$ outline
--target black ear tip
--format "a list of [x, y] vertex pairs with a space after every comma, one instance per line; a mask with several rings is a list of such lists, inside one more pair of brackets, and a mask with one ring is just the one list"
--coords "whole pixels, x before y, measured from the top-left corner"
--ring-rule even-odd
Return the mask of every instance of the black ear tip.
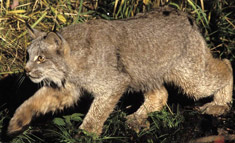
[[58, 32], [56, 30], [56, 24], [54, 24], [52, 32], [56, 32], [54, 33]]
[[25, 21], [26, 26], [28, 27], [29, 25], [28, 21]]
[[27, 28], [31, 28], [31, 27], [27, 21], [25, 23]]
[[33, 32], [34, 31], [27, 21], [25, 23], [27, 28], [31, 31]]

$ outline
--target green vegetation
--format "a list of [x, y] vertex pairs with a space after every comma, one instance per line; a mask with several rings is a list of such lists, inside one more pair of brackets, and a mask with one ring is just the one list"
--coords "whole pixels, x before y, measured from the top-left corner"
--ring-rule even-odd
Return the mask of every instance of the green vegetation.
[[[223, 58], [227, 58], [234, 63], [235, 55], [235, 14], [234, 10], [235, 4], [235, 0], [216, 0], [212, 1], [200, 0], [187, 0], [183, 1], [171, 0], [86, 0], [41, 0], [37, 1], [29, 0], [21, 0], [19, 6], [13, 9], [9, 8], [12, 1], [7, 0], [0, 2], [0, 79], [10, 74], [23, 72], [23, 68], [26, 62], [26, 49], [30, 42], [26, 29], [26, 22], [34, 28], [40, 29], [44, 31], [51, 31], [56, 26], [58, 30], [71, 24], [85, 22], [91, 19], [102, 18], [110, 20], [130, 17], [140, 12], [145, 12], [153, 8], [163, 5], [168, 5], [189, 13], [194, 17], [201, 30], [203, 35], [208, 43], [209, 47], [213, 51], [214, 55]], [[137, 134], [125, 124], [125, 113], [118, 110], [114, 112], [105, 124], [103, 133], [101, 137], [98, 137], [77, 129], [82, 121], [82, 115], [77, 113], [56, 118], [52, 121], [48, 121], [39, 131], [34, 127], [30, 127], [20, 135], [14, 138], [11, 142], [17, 143], [46, 142], [50, 141], [57, 142], [93, 142], [146, 142], [150, 143], [157, 142], [168, 142], [174, 140], [177, 135], [179, 136], [181, 127], [185, 120], [183, 114], [178, 110], [172, 114], [167, 108], [162, 111], [153, 113], [149, 115], [150, 129], [146, 130], [142, 130]], [[4, 124], [4, 120], [9, 117], [8, 110], [0, 105], [0, 129], [2, 129]], [[0, 142], [2, 142], [2, 137], [0, 137]], [[78, 134], [77, 138], [73, 138]]]

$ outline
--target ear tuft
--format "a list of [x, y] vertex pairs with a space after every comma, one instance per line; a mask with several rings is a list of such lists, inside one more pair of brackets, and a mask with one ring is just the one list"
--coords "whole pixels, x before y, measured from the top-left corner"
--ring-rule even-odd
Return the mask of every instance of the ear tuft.
[[26, 24], [27, 30], [29, 34], [32, 39], [36, 39], [36, 38], [45, 34], [45, 32], [42, 32], [38, 30], [31, 28], [31, 27], [26, 21]]
[[55, 49], [52, 50], [55, 50], [57, 54], [61, 54], [65, 56], [68, 55], [70, 55], [70, 48], [67, 42], [66, 41], [63, 37], [63, 36], [58, 33], [53, 32], [49, 32], [46, 37], [45, 40], [47, 43], [55, 45], [54, 44], [56, 45]]

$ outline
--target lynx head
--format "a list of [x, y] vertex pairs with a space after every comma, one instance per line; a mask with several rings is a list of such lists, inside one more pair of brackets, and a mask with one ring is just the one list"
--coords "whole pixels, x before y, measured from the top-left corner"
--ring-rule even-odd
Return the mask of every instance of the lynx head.
[[26, 73], [33, 82], [38, 83], [42, 81], [43, 81], [44, 85], [51, 86], [61, 87], [64, 83], [66, 78], [66, 74], [68, 69], [67, 67], [65, 58], [66, 58], [71, 55], [70, 54], [70, 50], [69, 46], [65, 40], [60, 34], [54, 32], [50, 32], [48, 33], [37, 31], [39, 30], [29, 28], [28, 31], [29, 31], [29, 35], [33, 38], [33, 40], [31, 44], [27, 49], [28, 55], [29, 56], [25, 68]]

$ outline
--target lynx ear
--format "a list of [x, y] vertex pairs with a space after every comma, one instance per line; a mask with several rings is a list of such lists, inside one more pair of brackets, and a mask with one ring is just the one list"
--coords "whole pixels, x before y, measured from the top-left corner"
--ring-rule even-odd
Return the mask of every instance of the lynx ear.
[[57, 46], [53, 48], [56, 48], [51, 50], [55, 50], [57, 54], [64, 55], [69, 55], [70, 53], [70, 48], [68, 44], [64, 38], [58, 33], [53, 32], [49, 32], [46, 37], [45, 40], [47, 42], [53, 45], [55, 44]]
[[56, 44], [57, 46], [61, 46], [62, 44], [62, 40], [58, 35], [57, 33], [53, 32], [49, 32], [45, 38], [46, 42], [47, 42], [51, 44]]
[[36, 38], [45, 34], [45, 33], [35, 29], [31, 28], [31, 27], [27, 22], [26, 24], [27, 30], [29, 34], [32, 39], [36, 39]]

